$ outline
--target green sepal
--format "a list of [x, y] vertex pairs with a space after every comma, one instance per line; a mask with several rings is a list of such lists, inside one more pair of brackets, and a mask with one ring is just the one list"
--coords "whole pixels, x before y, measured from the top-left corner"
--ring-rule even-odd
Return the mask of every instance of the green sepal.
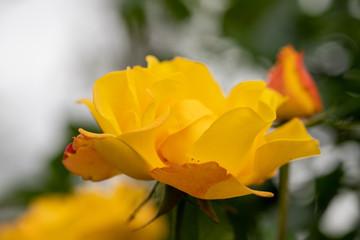
[[198, 204], [201, 209], [210, 219], [216, 223], [220, 223], [219, 219], [209, 200], [197, 199]]
[[185, 193], [169, 185], [165, 185], [165, 188], [163, 197], [159, 207], [158, 213], [156, 214], [155, 219], [162, 215], [167, 213], [173, 209], [184, 197], [185, 195]]
[[159, 217], [167, 213], [173, 209], [181, 200], [183, 200], [185, 193], [169, 185], [165, 185], [165, 187], [162, 200], [161, 200], [157, 214], [149, 221], [142, 226], [137, 229], [141, 229], [145, 227], [151, 223]]
[[157, 180], [151, 189], [149, 193], [144, 200], [140, 203], [129, 217], [128, 220], [128, 222], [132, 221], [139, 210], [151, 199], [154, 194], [159, 183]]

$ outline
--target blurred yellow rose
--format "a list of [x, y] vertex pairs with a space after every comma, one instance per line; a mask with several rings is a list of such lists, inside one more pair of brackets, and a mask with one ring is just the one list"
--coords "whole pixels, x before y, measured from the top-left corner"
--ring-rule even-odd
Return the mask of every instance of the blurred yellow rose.
[[304, 55], [295, 51], [295, 49], [290, 45], [283, 48], [278, 55], [276, 65], [269, 71], [268, 82], [268, 86], [289, 99], [278, 108], [277, 112], [279, 120], [286, 120], [295, 117], [309, 117], [318, 112], [322, 112], [322, 101], [316, 85], [310, 74], [308, 72], [303, 61]]
[[43, 196], [31, 203], [28, 210], [14, 222], [0, 226], [0, 239], [5, 240], [113, 240], [123, 239], [136, 240], [159, 240], [164, 238], [168, 233], [167, 224], [164, 218], [159, 218], [141, 230], [133, 231], [137, 228], [148, 222], [156, 213], [155, 207], [150, 204], [144, 206], [131, 222], [127, 222], [129, 217], [137, 206], [145, 196], [145, 191], [137, 185], [131, 184], [122, 184], [111, 190], [89, 188], [79, 189], [72, 195], [53, 195]]
[[277, 168], [296, 158], [319, 154], [318, 142], [310, 137], [302, 123], [296, 119], [271, 132], [267, 133], [276, 117], [276, 109], [283, 101], [283, 96], [268, 88], [263, 81], [248, 81], [235, 86], [226, 98], [206, 67], [202, 64], [178, 57], [170, 61], [159, 62], [154, 56], [147, 57], [148, 67], [144, 68], [138, 66], [122, 71], [109, 73], [95, 82], [93, 92], [93, 100], [85, 99], [79, 101], [88, 106], [104, 133], [98, 134], [79, 129], [80, 134], [67, 148], [64, 155], [63, 162], [67, 169], [73, 173], [94, 181], [99, 181], [122, 173], [137, 179], [154, 179], [174, 187], [197, 198], [206, 199], [220, 199], [252, 194], [268, 197], [273, 193], [252, 190], [246, 186], [260, 183], [272, 176]]

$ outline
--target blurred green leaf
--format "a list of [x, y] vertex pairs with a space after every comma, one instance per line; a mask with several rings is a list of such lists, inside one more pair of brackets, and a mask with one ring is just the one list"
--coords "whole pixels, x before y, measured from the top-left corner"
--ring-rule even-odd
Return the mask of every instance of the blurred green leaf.
[[338, 192], [341, 186], [341, 181], [344, 174], [344, 170], [343, 169], [342, 164], [341, 164], [331, 172], [329, 174], [319, 177], [315, 179], [315, 189], [316, 193], [315, 200], [315, 205], [317, 214], [320, 216], [322, 215], [333, 198]]
[[276, 195], [271, 198], [264, 198], [254, 195], [249, 195], [231, 199], [223, 200], [220, 202], [225, 205], [226, 212], [230, 222], [235, 235], [235, 240], [242, 239], [240, 240], [253, 239], [261, 239], [260, 235], [259, 222], [260, 216], [270, 209], [276, 206], [278, 198], [278, 191], [271, 181], [267, 181], [259, 188], [256, 190], [264, 190], [272, 192]]
[[269, 1], [264, 0], [258, 1], [244, 0], [246, 1], [239, 0], [237, 1], [233, 1], [233, 3], [224, 14], [223, 23], [223, 34], [234, 39], [241, 46], [253, 53], [255, 57], [260, 57], [265, 56], [268, 58], [273, 59], [280, 48], [281, 47], [289, 43], [295, 43], [296, 39], [294, 33], [295, 16], [294, 12], [296, 7], [296, 2], [290, 1], [273, 0]]
[[227, 219], [227, 212], [225, 206], [223, 205], [216, 204], [216, 201], [214, 201], [214, 207], [217, 214], [220, 220], [220, 223], [216, 223], [212, 220], [202, 211], [200, 207], [197, 203], [196, 199], [188, 196], [186, 202], [183, 222], [182, 227], [182, 239], [201, 240], [228, 240], [235, 239], [231, 230], [230, 224]]
[[144, 32], [147, 27], [146, 14], [145, 8], [146, 4], [146, 1], [142, 0], [127, 0], [123, 1], [118, 1], [118, 7], [122, 17], [124, 20], [131, 37], [143, 37]]
[[165, 5], [172, 14], [169, 16], [173, 16], [175, 19], [179, 20], [183, 20], [188, 18], [191, 14], [190, 10], [188, 8], [182, 0], [164, 0]]

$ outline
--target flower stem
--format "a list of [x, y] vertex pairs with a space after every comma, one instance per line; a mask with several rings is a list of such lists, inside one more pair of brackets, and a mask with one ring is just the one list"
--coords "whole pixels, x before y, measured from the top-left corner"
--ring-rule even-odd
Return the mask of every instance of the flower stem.
[[285, 240], [286, 238], [286, 226], [287, 220], [288, 200], [288, 180], [289, 164], [286, 164], [280, 168], [280, 187], [279, 185], [280, 191], [280, 196], [279, 219], [278, 240]]
[[185, 201], [183, 198], [178, 204], [176, 207], [176, 212], [173, 213], [172, 222], [172, 227], [171, 239], [174, 240], [181, 240], [182, 238], [182, 226], [184, 215], [185, 205]]

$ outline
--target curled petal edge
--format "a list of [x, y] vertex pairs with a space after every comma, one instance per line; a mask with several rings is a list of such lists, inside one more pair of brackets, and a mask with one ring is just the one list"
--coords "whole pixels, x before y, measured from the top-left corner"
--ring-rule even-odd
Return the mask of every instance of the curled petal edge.
[[103, 157], [104, 156], [97, 151], [94, 145], [94, 139], [89, 138], [82, 134], [81, 133], [78, 137], [74, 138], [74, 142], [69, 144], [66, 148], [62, 161], [64, 166], [72, 173], [80, 176], [85, 180], [97, 181], [101, 181], [112, 177], [122, 173]]

